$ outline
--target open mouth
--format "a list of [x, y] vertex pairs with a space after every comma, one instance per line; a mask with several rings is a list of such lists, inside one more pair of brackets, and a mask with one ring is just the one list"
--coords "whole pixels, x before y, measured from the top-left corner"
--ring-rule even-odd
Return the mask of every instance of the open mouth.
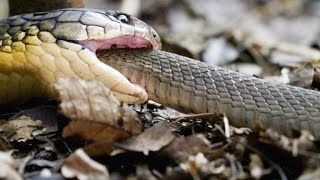
[[85, 40], [79, 41], [79, 43], [85, 46], [91, 50], [91, 51], [95, 52], [99, 50], [113, 49], [120, 48], [143, 48], [152, 49], [153, 47], [153, 45], [147, 40], [141, 37], [131, 36], [122, 36], [118, 37], [106, 40]]
[[[99, 58], [96, 53], [102, 51], [107, 51], [114, 48], [116, 49], [125, 48], [134, 49], [143, 48], [148, 49], [159, 48], [160, 45], [153, 43], [142, 37], [134, 36], [121, 36], [110, 39], [100, 40], [85, 40], [73, 42], [89, 49], [85, 49], [84, 53], [86, 53], [83, 59], [85, 62], [90, 62], [90, 70], [96, 74], [95, 78], [103, 83], [116, 95], [119, 100], [123, 102], [130, 103], [145, 102], [148, 98], [147, 91], [146, 93], [145, 89], [138, 85], [129, 81], [121, 72], [114, 68], [106, 61]], [[84, 60], [87, 56], [89, 56], [88, 60]], [[102, 54], [106, 54], [106, 52], [102, 52]], [[96, 57], [93, 57], [95, 53]]]

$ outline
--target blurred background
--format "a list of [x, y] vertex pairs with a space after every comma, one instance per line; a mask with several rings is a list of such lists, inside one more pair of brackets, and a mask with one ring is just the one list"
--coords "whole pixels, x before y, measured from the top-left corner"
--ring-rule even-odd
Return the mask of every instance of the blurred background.
[[[158, 32], [162, 40], [163, 50], [194, 58], [211, 65], [215, 65], [262, 78], [274, 82], [284, 83], [311, 89], [320, 89], [320, 0], [0, 0], [0, 19], [4, 19], [9, 16], [31, 12], [48, 11], [61, 8], [92, 8], [122, 11], [137, 17], [149, 24]], [[233, 134], [230, 139], [225, 137], [224, 129], [229, 129], [225, 120], [192, 120], [180, 121], [178, 117], [173, 123], [171, 130], [176, 134], [182, 134], [173, 140], [174, 144], [165, 150], [162, 158], [155, 158], [156, 151], [146, 155], [149, 150], [143, 150], [144, 154], [140, 153], [113, 151], [109, 141], [105, 147], [96, 149], [105, 150], [107, 158], [98, 160], [105, 164], [115, 178], [126, 177], [133, 179], [151, 179], [155, 177], [164, 179], [185, 178], [181, 174], [189, 171], [194, 180], [201, 167], [214, 178], [221, 179], [279, 179], [297, 179], [316, 179], [320, 173], [319, 149], [320, 141], [314, 141], [307, 131], [293, 132], [295, 139], [287, 138], [269, 129], [265, 131], [256, 126], [257, 133], [246, 134], [250, 131], [246, 128], [230, 128]], [[71, 149], [79, 146], [61, 139], [60, 135], [66, 119], [58, 116], [56, 102], [49, 102], [35, 101], [28, 104], [10, 109], [0, 107], [1, 120], [12, 115], [13, 120], [22, 115], [35, 114], [39, 113], [43, 118], [38, 117], [33, 119], [43, 119], [43, 125], [52, 133], [38, 136], [25, 144], [18, 142], [15, 147], [13, 143], [8, 144], [21, 153], [18, 166], [20, 171], [25, 171], [24, 177], [36, 176], [31, 179], [54, 179], [53, 175], [61, 176], [60, 171], [61, 164], [70, 153]], [[135, 106], [135, 110], [140, 114], [146, 128], [158, 122], [181, 116], [176, 111], [159, 108], [159, 105], [149, 103], [147, 107]], [[157, 135], [149, 135], [138, 147], [154, 148], [156, 144], [163, 144], [163, 138], [152, 140]], [[16, 128], [9, 128], [9, 138], [0, 137], [0, 150], [7, 148], [7, 142], [15, 136]], [[96, 169], [84, 167], [82, 162], [74, 163], [90, 174]], [[164, 132], [171, 132], [161, 130], [148, 132], [160, 133], [162, 137], [167, 137]], [[25, 126], [32, 128], [37, 126], [22, 124], [16, 127], [20, 130]], [[86, 133], [78, 133], [86, 136], [92, 130], [86, 127]], [[1, 169], [8, 170], [2, 164], [7, 162], [2, 160], [0, 164]], [[192, 166], [191, 170], [183, 170], [185, 165]], [[49, 104], [48, 110], [44, 110], [44, 104]], [[7, 127], [4, 120], [0, 128]], [[205, 157], [201, 152], [210, 152]], [[101, 145], [99, 141], [95, 141], [96, 145]], [[46, 175], [51, 171], [53, 176]], [[197, 152], [197, 156], [190, 155]], [[0, 175], [7, 174], [0, 171]]]
[[71, 7], [80, 8], [78, 7], [118, 10], [135, 16], [150, 24], [161, 36], [164, 50], [201, 60], [211, 65], [217, 65], [251, 75], [282, 83], [287, 83], [308, 88], [318, 88], [319, 74], [318, 67], [320, 56], [319, 46], [320, 10], [320, 0], [314, 0], [190, 0], [65, 0], [9, 0], [0, 0], [0, 18], [5, 18], [9, 15], [40, 11], [48, 11], [54, 9]]

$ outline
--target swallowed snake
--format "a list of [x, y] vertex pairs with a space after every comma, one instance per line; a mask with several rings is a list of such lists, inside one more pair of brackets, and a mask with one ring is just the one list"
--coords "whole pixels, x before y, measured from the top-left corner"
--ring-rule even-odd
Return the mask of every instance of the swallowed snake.
[[59, 77], [76, 77], [89, 80], [99, 80], [112, 90], [120, 101], [128, 103], [141, 103], [150, 99], [183, 112], [201, 113], [208, 112], [225, 112], [232, 125], [253, 127], [256, 121], [266, 128], [271, 127], [279, 132], [290, 135], [293, 129], [308, 130], [318, 139], [320, 138], [320, 92], [282, 84], [277, 84], [214, 66], [209, 66], [199, 61], [160, 50], [161, 46], [159, 35], [149, 25], [130, 15], [116, 11], [112, 11], [85, 9], [62, 9], [49, 12], [31, 13], [14, 16], [0, 21], [0, 104], [21, 102], [34, 97], [41, 97], [57, 98], [57, 93], [52, 85]]

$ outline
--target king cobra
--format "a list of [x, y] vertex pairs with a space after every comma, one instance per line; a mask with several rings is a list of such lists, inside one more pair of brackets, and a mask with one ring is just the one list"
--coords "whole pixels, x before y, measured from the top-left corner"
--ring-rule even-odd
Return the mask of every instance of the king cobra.
[[292, 129], [309, 130], [318, 140], [320, 136], [320, 92], [266, 81], [232, 71], [213, 66], [209, 66], [202, 62], [193, 59], [162, 51], [159, 35], [150, 26], [138, 19], [127, 14], [116, 11], [95, 10], [87, 9], [63, 9], [49, 12], [31, 13], [14, 16], [0, 22], [0, 104], [21, 102], [34, 97], [42, 97], [57, 98], [57, 93], [54, 88], [54, 82], [61, 77], [76, 77], [89, 80], [98, 80], [111, 89], [120, 101], [128, 103], [141, 103], [150, 99], [183, 112], [198, 113], [212, 112], [225, 113], [232, 125], [252, 127], [258, 121], [264, 128], [272, 128], [281, 133], [291, 135]]

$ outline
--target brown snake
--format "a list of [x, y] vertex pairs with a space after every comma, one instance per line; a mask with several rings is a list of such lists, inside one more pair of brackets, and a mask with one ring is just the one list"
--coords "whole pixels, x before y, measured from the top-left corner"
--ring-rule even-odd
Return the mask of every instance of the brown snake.
[[[320, 139], [320, 92], [304, 89], [287, 85], [276, 84], [217, 67], [209, 66], [196, 60], [158, 50], [162, 47], [158, 34], [148, 25], [136, 18], [120, 12], [114, 11], [79, 9], [64, 9], [50, 12], [30, 13], [11, 17], [5, 20], [0, 21], [0, 104], [19, 102], [37, 96], [56, 98], [57, 94], [53, 86], [54, 82], [60, 77], [76, 77], [84, 79], [101, 81], [113, 91], [119, 100], [129, 103], [141, 103], [149, 99], [185, 112], [201, 113], [206, 112], [225, 112], [233, 125], [252, 127], [255, 121], [259, 122], [265, 127], [270, 127], [284, 134], [290, 134], [292, 128], [309, 130], [316, 138]], [[137, 50], [110, 50], [110, 48], [148, 48]], [[99, 51], [95, 55], [96, 50], [106, 50]]]
[[97, 57], [105, 63], [118, 70], [132, 82], [140, 85], [145, 88], [148, 93], [150, 99], [160, 103], [184, 112], [202, 113], [209, 112], [224, 112], [230, 120], [233, 125], [253, 127], [256, 121], [260, 122], [264, 127], [270, 127], [282, 133], [287, 134], [291, 133], [292, 128], [309, 130], [315, 137], [320, 137], [320, 128], [319, 124], [320, 120], [320, 92], [282, 84], [277, 84], [215, 66], [209, 66], [202, 62], [192, 59], [163, 51], [155, 50], [129, 50], [110, 50], [103, 52], [97, 52]]

